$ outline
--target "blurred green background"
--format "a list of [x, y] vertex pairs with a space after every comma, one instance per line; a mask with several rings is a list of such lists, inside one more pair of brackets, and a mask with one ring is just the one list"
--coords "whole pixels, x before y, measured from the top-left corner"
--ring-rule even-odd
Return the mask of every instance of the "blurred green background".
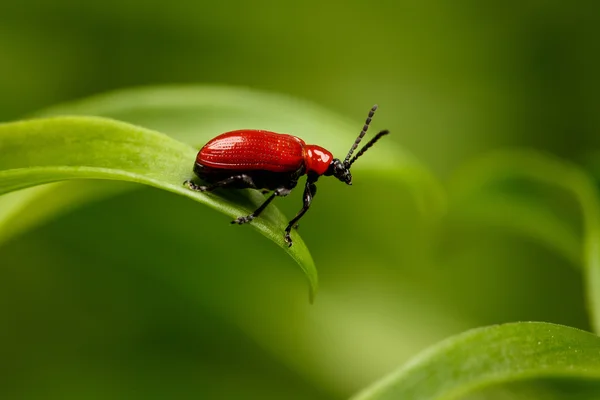
[[[362, 180], [357, 168], [352, 189], [325, 179], [301, 230], [320, 272], [321, 288], [314, 306], [306, 302], [306, 284], [296, 265], [280, 249], [249, 228], [232, 229], [224, 216], [183, 198], [148, 188], [89, 204], [0, 245], [0, 396], [4, 398], [72, 398], [343, 399], [395, 368], [430, 344], [473, 327], [508, 321], [540, 320], [589, 329], [579, 266], [534, 238], [490, 225], [449, 218], [432, 228], [399, 178], [370, 171]], [[523, 146], [537, 148], [577, 162], [599, 144], [600, 106], [600, 7], [596, 2], [350, 1], [343, 2], [141, 1], [5, 1], [0, 4], [0, 121], [15, 120], [47, 106], [119, 88], [163, 84], [227, 84], [283, 93], [312, 101], [356, 121], [357, 131], [347, 133], [350, 146], [371, 104], [380, 104], [374, 125], [392, 130], [389, 140], [411, 152], [443, 181], [466, 162], [496, 148]], [[537, 198], [553, 200], [548, 207], [576, 232], [582, 230], [576, 203], [549, 189]], [[276, 203], [290, 217], [301, 205], [300, 192]], [[514, 393], [532, 391], [516, 386]]]

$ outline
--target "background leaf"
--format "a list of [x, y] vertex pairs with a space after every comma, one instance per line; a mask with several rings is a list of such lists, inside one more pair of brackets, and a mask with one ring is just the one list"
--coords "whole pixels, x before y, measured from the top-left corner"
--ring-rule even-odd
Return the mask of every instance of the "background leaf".
[[432, 399], [441, 400], [454, 399], [487, 386], [508, 382], [545, 377], [567, 377], [577, 379], [600, 379], [600, 338], [595, 335], [568, 327], [543, 323], [514, 323], [477, 329], [455, 336], [436, 345], [422, 353], [396, 372], [354, 396], [352, 400], [417, 399], [423, 400]]

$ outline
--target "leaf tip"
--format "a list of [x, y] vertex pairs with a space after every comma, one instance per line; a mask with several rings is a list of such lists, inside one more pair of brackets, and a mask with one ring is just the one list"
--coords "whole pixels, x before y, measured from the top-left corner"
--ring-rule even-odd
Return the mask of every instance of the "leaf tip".
[[314, 304], [315, 299], [317, 291], [316, 283], [311, 282], [310, 284], [309, 291], [309, 304], [312, 305]]

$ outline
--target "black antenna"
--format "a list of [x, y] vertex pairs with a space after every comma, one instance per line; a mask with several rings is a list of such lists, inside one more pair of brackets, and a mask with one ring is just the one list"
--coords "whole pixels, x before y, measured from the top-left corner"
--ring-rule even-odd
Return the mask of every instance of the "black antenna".
[[348, 168], [362, 155], [376, 142], [382, 137], [390, 132], [388, 131], [390, 130], [384, 130], [380, 132], [364, 146], [361, 149], [349, 162], [346, 166]]
[[[348, 168], [353, 161], [349, 162], [351, 156], [358, 146], [362, 139], [365, 135], [371, 122], [373, 116], [379, 105], [375, 104], [371, 109], [369, 113], [365, 123], [362, 130], [352, 146], [346, 157], [344, 161], [344, 165]], [[362, 149], [360, 154], [364, 153], [365, 148]], [[375, 141], [371, 140], [370, 145], [374, 142]], [[357, 155], [353, 160], [354, 160], [359, 156]]]

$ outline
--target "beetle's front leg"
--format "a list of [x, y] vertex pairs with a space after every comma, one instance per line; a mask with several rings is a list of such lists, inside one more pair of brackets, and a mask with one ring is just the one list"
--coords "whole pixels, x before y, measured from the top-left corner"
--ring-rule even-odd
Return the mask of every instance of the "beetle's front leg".
[[313, 180], [307, 179], [303, 196], [303, 207], [293, 219], [289, 222], [285, 230], [284, 238], [289, 247], [293, 246], [292, 245], [292, 240], [290, 234], [292, 228], [296, 226], [298, 222], [308, 210], [311, 204], [312, 200], [316, 194], [317, 189]]

